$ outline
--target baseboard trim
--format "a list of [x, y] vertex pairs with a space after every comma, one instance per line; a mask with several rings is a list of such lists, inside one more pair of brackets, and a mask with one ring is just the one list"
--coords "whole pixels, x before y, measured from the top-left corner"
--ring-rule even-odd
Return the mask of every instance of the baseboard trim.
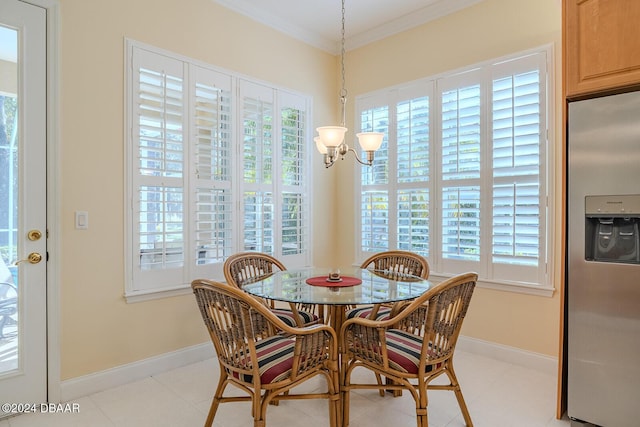
[[[167, 353], [98, 372], [62, 381], [60, 388], [61, 402], [69, 401], [144, 378], [204, 360], [215, 356], [212, 344], [208, 342]], [[532, 369], [552, 375], [557, 375], [557, 358], [470, 337], [460, 336], [456, 347], [460, 350], [499, 360]]]
[[457, 345], [457, 349], [471, 353], [477, 354], [505, 362], [517, 365], [555, 376], [558, 372], [558, 365], [557, 358], [550, 356], [517, 348], [465, 336], [460, 336]]
[[98, 372], [62, 381], [60, 387], [60, 400], [64, 402], [69, 401], [154, 375], [214, 357], [215, 353], [211, 342], [200, 344], [185, 348]]

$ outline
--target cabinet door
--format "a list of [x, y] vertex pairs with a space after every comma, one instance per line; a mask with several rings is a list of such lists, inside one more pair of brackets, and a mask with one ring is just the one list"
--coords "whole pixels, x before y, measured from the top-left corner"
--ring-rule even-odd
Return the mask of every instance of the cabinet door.
[[564, 45], [566, 93], [567, 97], [640, 84], [640, 0], [565, 0], [564, 11]]

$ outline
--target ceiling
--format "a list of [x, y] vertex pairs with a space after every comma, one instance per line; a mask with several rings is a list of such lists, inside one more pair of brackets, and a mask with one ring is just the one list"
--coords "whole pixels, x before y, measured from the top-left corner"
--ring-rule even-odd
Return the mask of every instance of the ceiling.
[[[341, 25], [341, 0], [213, 0], [219, 4], [304, 42], [333, 54], [340, 53]], [[409, 29], [478, 3], [484, 0], [345, 0], [345, 46], [347, 50], [353, 49]], [[15, 32], [0, 26], [0, 59], [15, 62], [17, 50]]]
[[[341, 25], [341, 0], [213, 0], [217, 3], [311, 45], [335, 54], [340, 53]], [[417, 26], [478, 3], [484, 0], [345, 0], [345, 46], [347, 50], [356, 48]]]

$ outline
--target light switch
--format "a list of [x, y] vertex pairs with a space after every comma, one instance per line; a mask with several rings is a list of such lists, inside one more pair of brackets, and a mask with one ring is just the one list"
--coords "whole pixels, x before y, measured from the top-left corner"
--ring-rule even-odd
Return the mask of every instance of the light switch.
[[88, 212], [86, 211], [76, 211], [75, 214], [75, 228], [84, 230], [88, 229]]

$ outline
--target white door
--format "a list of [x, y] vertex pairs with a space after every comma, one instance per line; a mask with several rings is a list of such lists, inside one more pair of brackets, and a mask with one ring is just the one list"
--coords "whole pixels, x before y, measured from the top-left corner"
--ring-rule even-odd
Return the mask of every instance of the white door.
[[[46, 260], [47, 254], [46, 233], [46, 10], [17, 0], [0, 0], [0, 7], [0, 327], [0, 403], [38, 403], [47, 401], [46, 352], [47, 348], [46, 321]], [[3, 406], [0, 416], [10, 415]]]

